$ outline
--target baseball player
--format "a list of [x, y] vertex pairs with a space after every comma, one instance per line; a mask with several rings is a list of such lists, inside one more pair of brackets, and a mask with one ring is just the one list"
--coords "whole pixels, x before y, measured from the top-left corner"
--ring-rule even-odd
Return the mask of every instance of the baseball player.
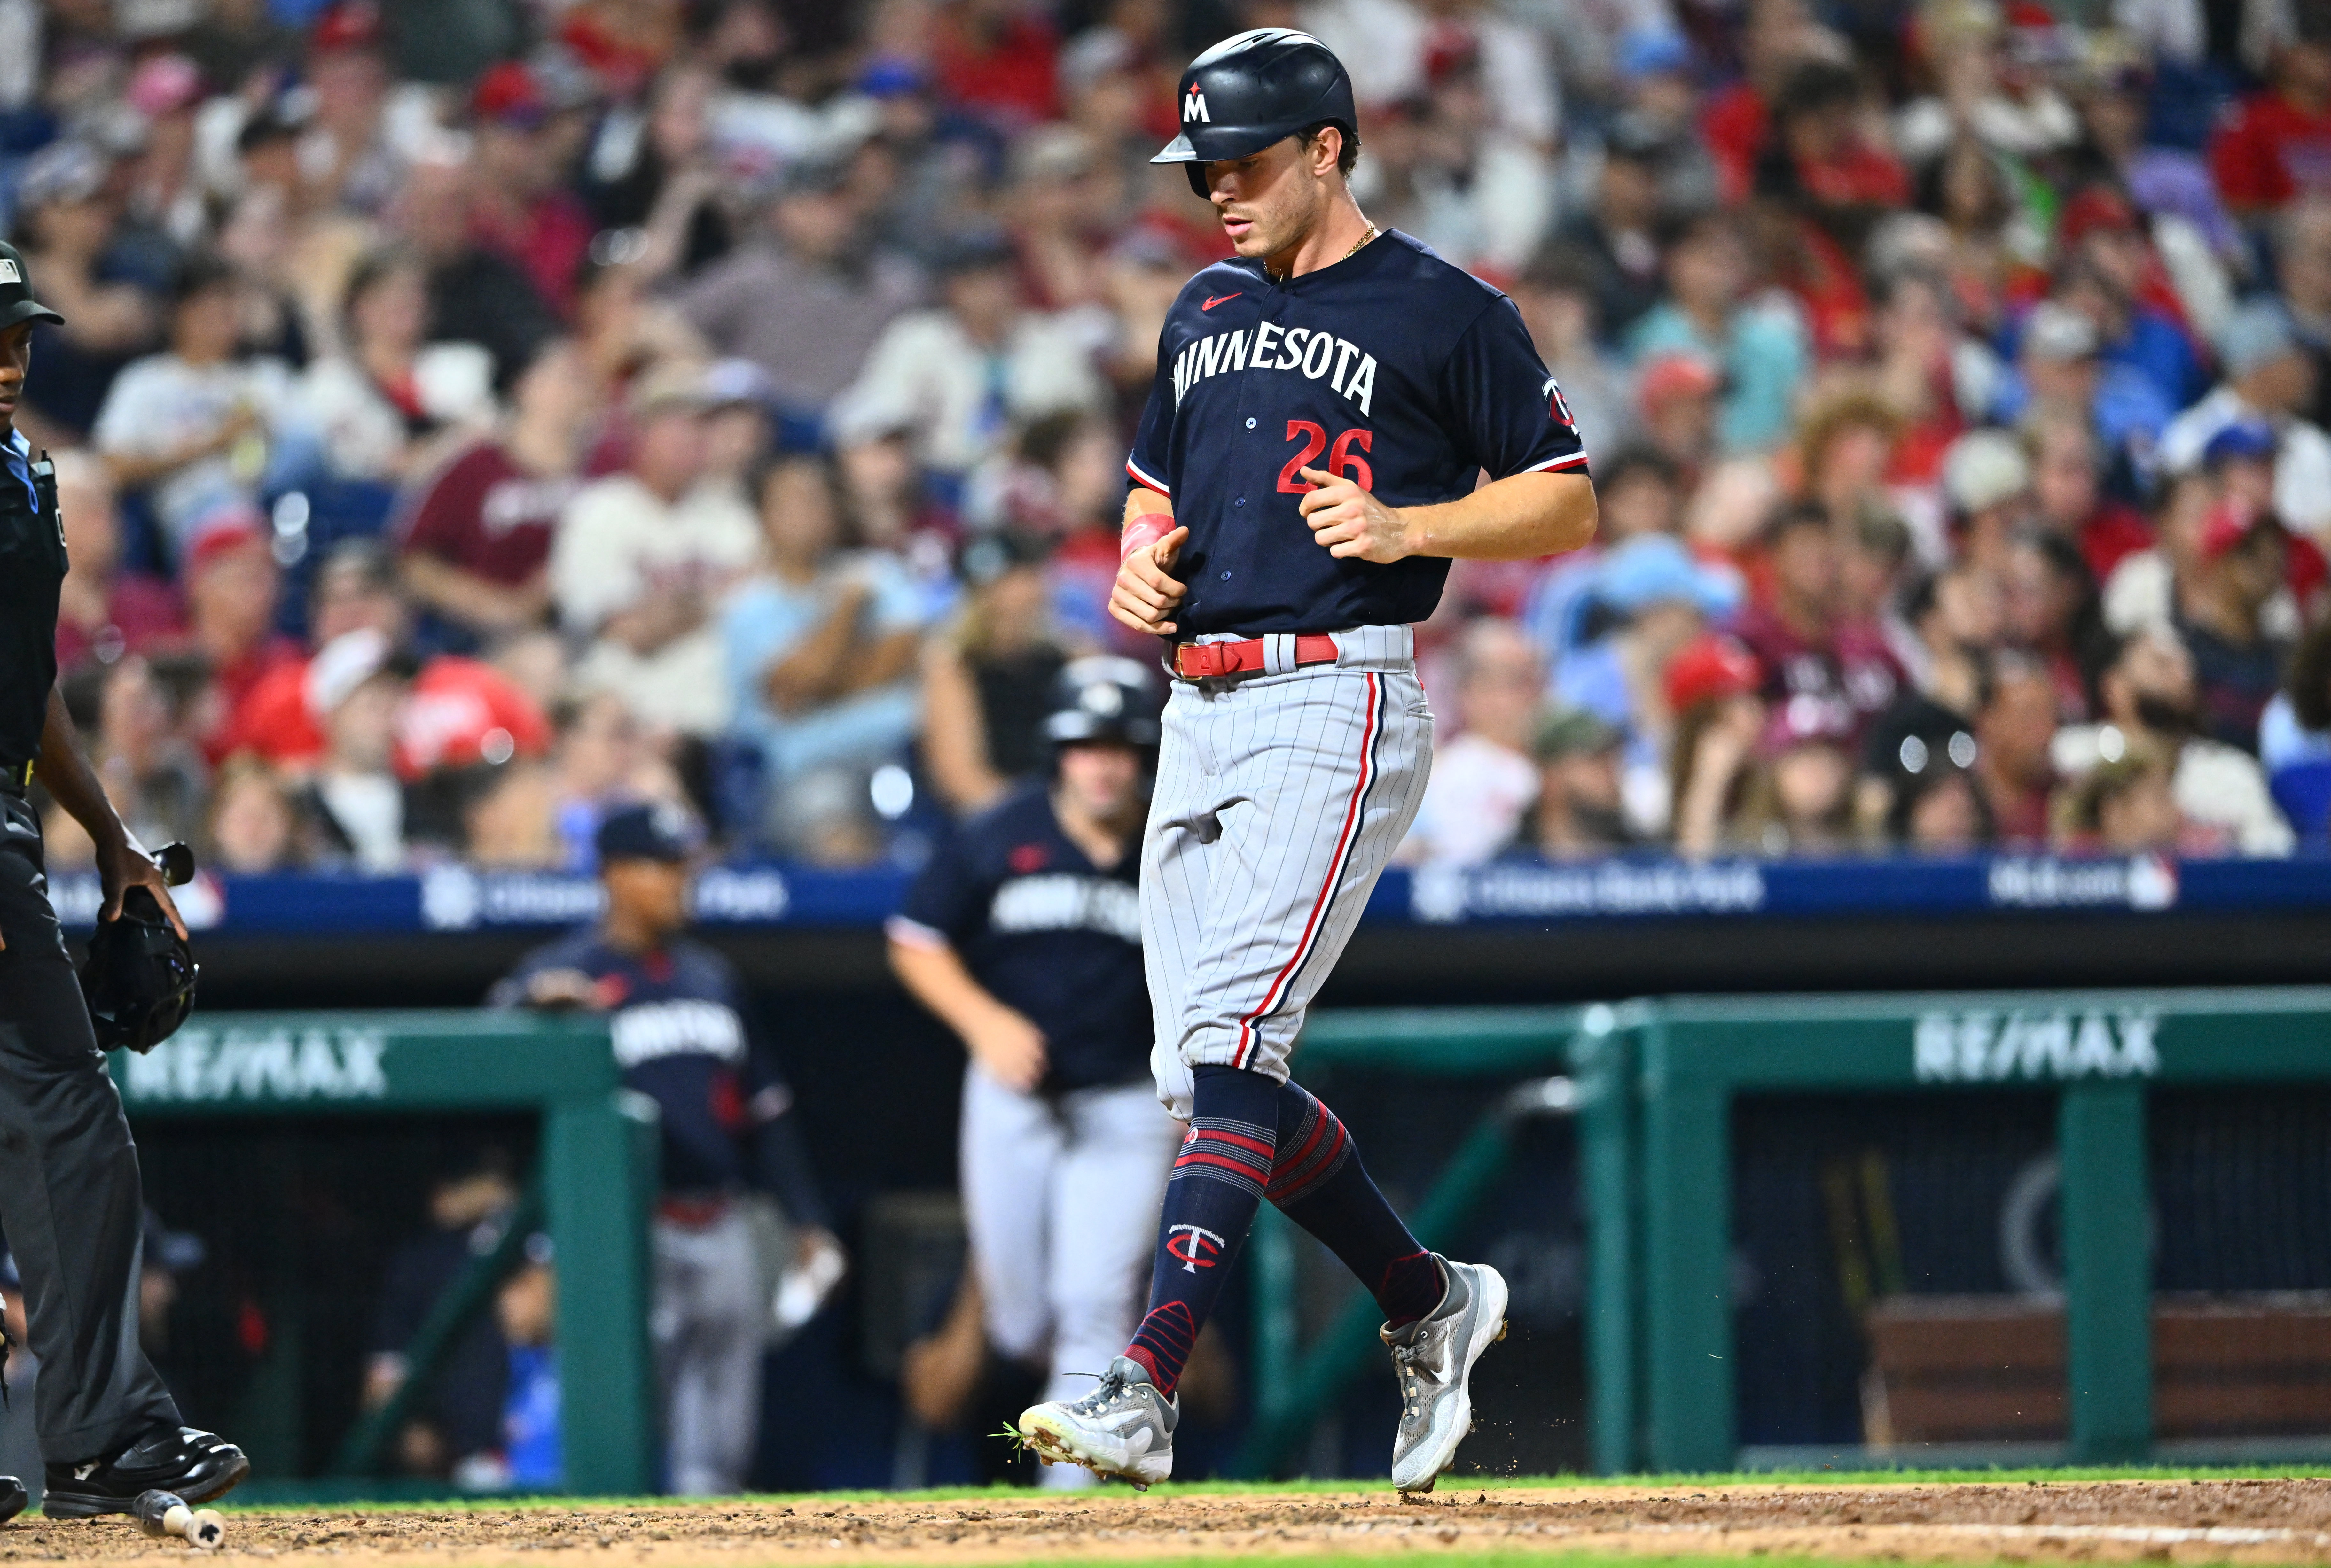
[[754, 1189], [775, 1193], [794, 1226], [801, 1255], [836, 1247], [789, 1114], [794, 1098], [748, 1022], [741, 984], [724, 957], [682, 936], [695, 838], [686, 813], [669, 804], [620, 809], [603, 821], [595, 841], [607, 904], [599, 922], [531, 954], [490, 995], [491, 1005], [604, 1011], [624, 1086], [654, 1098], [661, 1111], [662, 1192], [652, 1233], [656, 1278], [651, 1321], [663, 1395], [670, 1490], [686, 1497], [741, 1491], [757, 1443], [763, 1354], [772, 1328], [771, 1283], [742, 1194]]
[[[94, 840], [103, 890], [102, 919], [118, 923], [128, 889], [146, 888], [179, 942], [186, 934], [160, 870], [121, 822], [84, 757], [54, 679], [59, 589], [69, 567], [52, 468], [13, 425], [30, 362], [33, 323], [62, 319], [34, 299], [20, 252], [0, 243], [0, 1221], [23, 1277], [31, 1345], [45, 1368], [35, 1394], [35, 1423], [45, 1464], [44, 1511], [52, 1518], [128, 1512], [140, 1491], [160, 1487], [195, 1502], [220, 1496], [248, 1474], [248, 1459], [233, 1443], [183, 1425], [172, 1396], [139, 1347], [138, 1322], [143, 1207], [137, 1153], [47, 894], [39, 821], [25, 796], [33, 774]], [[0, 1478], [0, 1519], [24, 1508], [27, 1493], [14, 1478]]]
[[[909, 991], [961, 1037], [972, 1059], [965, 1078], [960, 1139], [961, 1183], [988, 1340], [1006, 1356], [1050, 1369], [1045, 1396], [1066, 1401], [1115, 1357], [1139, 1320], [1150, 1238], [1182, 1129], [1159, 1108], [1146, 1069], [1152, 1023], [1143, 967], [1137, 887], [1139, 832], [1158, 737], [1158, 680], [1133, 660], [1093, 656], [1068, 665], [1041, 735], [1051, 759], [1051, 779], [1028, 784], [966, 822], [923, 871], [888, 927], [893, 967]], [[1060, 1464], [1042, 1470], [1046, 1487], [1089, 1484], [1090, 1471]]]
[[1166, 640], [1173, 676], [1141, 870], [1141, 915], [1159, 1098], [1191, 1124], [1164, 1203], [1146, 1317], [1096, 1391], [1025, 1411], [1023, 1438], [1043, 1451], [1145, 1485], [1170, 1475], [1177, 1376], [1263, 1197], [1335, 1250], [1379, 1301], [1403, 1401], [1391, 1476], [1402, 1491], [1430, 1489], [1470, 1428], [1469, 1370], [1503, 1326], [1507, 1286], [1494, 1270], [1426, 1253], [1374, 1186], [1335, 1115], [1288, 1079], [1287, 1060], [1308, 1004], [1348, 939], [1381, 870], [1414, 816], [1429, 767], [1432, 718], [1414, 671], [1410, 625], [1432, 613], [1452, 557], [1531, 558], [1575, 548], [1591, 539], [1597, 512], [1579, 433], [1510, 301], [1400, 233], [1380, 233], [1356, 205], [1346, 181], [1360, 146], [1351, 86], [1342, 63], [1311, 36], [1271, 27], [1237, 34], [1201, 54], [1180, 80], [1181, 135], [1155, 161], [1182, 163], [1237, 252], [1187, 283], [1163, 328], [1156, 379], [1136, 438], [1112, 614]]

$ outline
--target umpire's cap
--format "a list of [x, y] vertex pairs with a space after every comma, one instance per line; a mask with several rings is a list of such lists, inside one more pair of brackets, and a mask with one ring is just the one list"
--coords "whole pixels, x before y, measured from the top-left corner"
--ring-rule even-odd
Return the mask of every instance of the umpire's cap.
[[1048, 748], [1056, 753], [1061, 746], [1089, 743], [1118, 743], [1139, 748], [1156, 748], [1161, 737], [1159, 685], [1140, 662], [1122, 656], [1095, 655], [1071, 660], [1057, 679], [1052, 709], [1042, 723], [1042, 736]]
[[0, 331], [27, 321], [42, 319], [59, 326], [65, 324], [62, 315], [33, 299], [22, 253], [13, 245], [0, 242]]
[[1324, 44], [1308, 34], [1283, 28], [1261, 28], [1240, 33], [1215, 44], [1197, 57], [1181, 77], [1177, 107], [1183, 132], [1150, 161], [1159, 164], [1183, 163], [1194, 191], [1206, 196], [1205, 164], [1245, 157], [1324, 123], [1338, 124], [1347, 137], [1357, 135], [1357, 117], [1351, 81], [1342, 64]]
[[177, 934], [151, 892], [140, 886], [127, 889], [119, 917], [98, 925], [79, 976], [100, 1049], [109, 1051], [124, 1048], [143, 1054], [174, 1032], [191, 1013], [199, 971], [186, 941]]

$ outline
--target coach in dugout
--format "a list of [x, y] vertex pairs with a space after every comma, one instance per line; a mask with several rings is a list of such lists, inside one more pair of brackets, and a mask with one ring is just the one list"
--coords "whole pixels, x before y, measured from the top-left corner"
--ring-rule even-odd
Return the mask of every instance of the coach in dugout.
[[[233, 1443], [183, 1425], [175, 1401], [138, 1345], [142, 1189], [137, 1153], [48, 897], [38, 816], [25, 796], [34, 776], [94, 841], [107, 919], [119, 918], [126, 890], [143, 886], [183, 939], [185, 933], [160, 870], [120, 820], [87, 762], [56, 685], [55, 637], [62, 584], [69, 567], [52, 465], [14, 427], [37, 321], [62, 325], [62, 318], [36, 301], [19, 252], [0, 243], [0, 1221], [22, 1273], [30, 1344], [44, 1367], [35, 1395], [35, 1423], [45, 1464], [44, 1512], [52, 1519], [127, 1512], [140, 1491], [162, 1487], [194, 1502], [219, 1496], [248, 1474], [248, 1459]], [[0, 1478], [0, 1520], [24, 1509], [28, 1494], [14, 1478]]]
[[[789, 1264], [840, 1254], [790, 1114], [793, 1099], [766, 1042], [751, 1026], [740, 981], [722, 955], [683, 936], [697, 834], [684, 811], [661, 803], [619, 809], [602, 822], [595, 843], [606, 904], [599, 921], [531, 954], [491, 992], [490, 1004], [604, 1012], [623, 1086], [651, 1097], [661, 1109], [662, 1190], [652, 1231], [656, 1283], [651, 1320], [662, 1394], [669, 1490], [682, 1496], [720, 1496], [742, 1491], [757, 1445], [763, 1353], [774, 1328], [775, 1275]], [[767, 1198], [773, 1195], [785, 1226], [770, 1225]], [[769, 1235], [789, 1227], [788, 1246], [771, 1247]]]

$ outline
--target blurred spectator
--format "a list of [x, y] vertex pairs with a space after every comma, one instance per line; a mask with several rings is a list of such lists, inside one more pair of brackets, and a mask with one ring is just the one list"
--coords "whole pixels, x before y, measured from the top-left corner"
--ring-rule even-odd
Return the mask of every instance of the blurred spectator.
[[1674, 468], [1686, 489], [1694, 488], [1717, 454], [1719, 427], [1718, 394], [1725, 379], [1713, 363], [1693, 351], [1679, 350], [1651, 355], [1635, 366], [1635, 386], [1640, 421], [1647, 446]]
[[396, 252], [376, 252], [360, 261], [346, 287], [346, 353], [319, 358], [302, 374], [295, 392], [299, 425], [319, 442], [323, 474], [337, 479], [394, 484], [404, 480], [433, 453], [426, 439], [446, 429], [478, 428], [491, 417], [492, 358], [483, 348], [470, 343], [423, 343], [429, 318], [425, 272], [416, 259]]
[[2123, 559], [2151, 546], [2154, 532], [2136, 508], [2102, 492], [2104, 470], [2092, 427], [2075, 411], [2060, 405], [2043, 405], [2024, 423], [2022, 435], [2031, 460], [2032, 520], [2039, 526], [2077, 544], [2098, 584], [2107, 580]]
[[1556, 670], [1552, 691], [1557, 703], [1594, 713], [1620, 729], [1627, 740], [1628, 802], [1637, 820], [1650, 824], [1666, 821], [1670, 805], [1663, 794], [1664, 763], [1673, 721], [1665, 701], [1666, 679], [1672, 659], [1741, 602], [1736, 574], [1696, 561], [1671, 535], [1651, 531], [1620, 542], [1600, 561], [1587, 591], [1587, 619], [1603, 621], [1605, 634], [1563, 657]]
[[941, 258], [942, 309], [906, 315], [888, 326], [869, 354], [863, 370], [832, 410], [833, 434], [847, 446], [904, 431], [924, 467], [958, 481], [996, 445], [1013, 421], [1099, 407], [1104, 388], [1091, 364], [1092, 333], [1075, 317], [1034, 312], [1023, 309], [1010, 248], [996, 237], [976, 235], [961, 240]]
[[785, 787], [806, 774], [829, 768], [864, 773], [902, 751], [916, 729], [919, 697], [912, 678], [921, 627], [917, 594], [895, 560], [882, 553], [846, 551], [835, 476], [827, 460], [803, 454], [774, 461], [757, 479], [764, 567], [733, 592], [722, 611], [719, 628], [732, 691], [730, 732], [759, 753], [773, 817], [783, 818]]
[[568, 857], [559, 835], [556, 776], [547, 763], [516, 757], [506, 764], [472, 768], [462, 780], [466, 794], [460, 805], [461, 841], [465, 859], [481, 868], [522, 870], [551, 870], [563, 869]]
[[123, 569], [119, 518], [109, 469], [85, 451], [68, 451], [54, 455], [58, 502], [71, 569], [60, 587], [57, 651], [60, 670], [69, 674], [90, 661], [109, 665], [127, 654], [184, 640], [185, 631], [178, 597], [166, 581]]
[[551, 606], [548, 563], [557, 519], [582, 483], [578, 470], [587, 424], [594, 415], [591, 382], [571, 341], [555, 338], [547, 342], [514, 382], [512, 413], [502, 431], [461, 451], [413, 491], [400, 525], [402, 582], [419, 605], [443, 621], [462, 641], [483, 642], [544, 622]]
[[2076, 544], [2060, 534], [2025, 532], [2010, 545], [2000, 577], [2007, 641], [2044, 663], [2056, 688], [2060, 712], [2068, 720], [2084, 719], [2091, 709], [2091, 684], [2110, 653], [2096, 584]]
[[2045, 667], [2031, 658], [2010, 654], [1996, 660], [1989, 685], [1974, 719], [1975, 755], [1972, 768], [2002, 844], [2030, 849], [2048, 841], [2050, 798], [2057, 782], [2051, 749], [2058, 721], [2056, 688]]
[[323, 646], [306, 670], [308, 705], [324, 731], [324, 748], [300, 796], [324, 859], [377, 875], [406, 870], [412, 799], [393, 766], [398, 719], [410, 681], [410, 669], [392, 657], [387, 638], [374, 629], [350, 631]]
[[1758, 760], [1727, 836], [1736, 846], [1767, 856], [1837, 854], [1850, 848], [1853, 842], [1854, 766], [1849, 725], [1837, 710], [1815, 698], [1792, 698], [1774, 706], [1759, 746]]
[[576, 192], [562, 183], [567, 175], [550, 128], [554, 108], [535, 72], [524, 62], [507, 60], [486, 70], [470, 97], [476, 194], [470, 222], [480, 243], [520, 266], [538, 294], [563, 316], [571, 312], [576, 278], [593, 233], [592, 223]]
[[1893, 795], [1886, 822], [1886, 841], [1900, 850], [1921, 855], [1964, 855], [1977, 852], [1993, 841], [1993, 829], [1984, 795], [1972, 776], [1965, 768], [1939, 760], [1910, 777]]
[[2202, 732], [2255, 755], [2260, 713], [2279, 686], [2288, 643], [2270, 633], [2265, 621], [2265, 608], [2283, 589], [2288, 536], [2271, 514], [2253, 511], [2241, 502], [2227, 501], [2213, 508], [2204, 523], [2193, 576], [2179, 578], [2174, 622], [2193, 658], [2201, 705]]
[[191, 726], [213, 762], [222, 757], [235, 741], [233, 717], [252, 690], [276, 669], [299, 662], [298, 646], [274, 631], [281, 580], [263, 518], [247, 508], [232, 504], [202, 518], [191, 536], [182, 561], [193, 649], [206, 663], [212, 679]]
[[1698, 858], [1715, 854], [1727, 844], [1731, 822], [1744, 793], [1753, 753], [1765, 727], [1768, 709], [1758, 693], [1764, 674], [1755, 656], [1729, 637], [1708, 636], [1680, 652], [1669, 667], [1666, 698], [1677, 722], [1669, 754], [1674, 845], [1683, 855]]
[[1941, 472], [1943, 489], [1955, 527], [1955, 555], [1994, 575], [2003, 571], [2012, 541], [2031, 514], [2032, 469], [2022, 446], [2003, 431], [1985, 428], [1972, 430], [1953, 442], [1945, 454]]
[[815, 420], [856, 378], [875, 342], [893, 319], [919, 302], [920, 283], [913, 265], [886, 250], [861, 246], [861, 217], [848, 188], [848, 168], [838, 161], [811, 161], [794, 165], [765, 213], [759, 228], [728, 256], [693, 279], [678, 299], [684, 315], [718, 354], [751, 358], [773, 376], [780, 406], [800, 416]]
[[1037, 740], [1061, 671], [1070, 656], [1051, 625], [1043, 565], [1049, 552], [1042, 540], [1015, 529], [967, 542], [959, 570], [967, 589], [956, 614], [928, 641], [923, 661], [923, 761], [940, 796], [957, 815], [974, 811], [999, 796], [1013, 781], [1033, 775], [1041, 763]]
[[[1964, 772], [1975, 761], [1974, 725], [1986, 677], [1989, 653], [2000, 641], [2003, 614], [1997, 581], [1989, 574], [1963, 562], [1917, 581], [1904, 595], [1902, 618], [1913, 634], [1913, 685], [1876, 717], [1864, 736], [1861, 765], [1866, 782], [1858, 814], [1865, 827], [1886, 821], [1889, 841], [1905, 842], [1913, 833], [1910, 802], [1924, 795], [1937, 773], [1947, 768]], [[1937, 804], [1927, 809], [1943, 813], [1954, 808]]]
[[47, 301], [66, 318], [64, 326], [37, 332], [33, 370], [26, 381], [26, 404], [56, 436], [82, 437], [94, 423], [110, 381], [129, 356], [151, 346], [160, 321], [158, 303], [117, 242], [120, 208], [106, 158], [85, 140], [65, 139], [52, 143], [24, 162], [17, 177], [14, 240]]
[[1622, 338], [1661, 296], [1661, 249], [1658, 242], [1662, 215], [1657, 157], [1663, 144], [1653, 127], [1623, 118], [1603, 143], [1602, 165], [1592, 205], [1569, 216], [1557, 230], [1557, 238], [1572, 253], [1580, 281], [1590, 287], [1600, 330], [1613, 339]]
[[358, 538], [337, 546], [316, 571], [309, 622], [320, 652], [305, 665], [287, 660], [255, 681], [233, 711], [226, 749], [248, 748], [277, 765], [303, 768], [328, 749], [328, 729], [318, 672], [322, 647], [359, 631], [376, 636], [413, 679], [397, 717], [395, 757], [400, 775], [413, 781], [441, 768], [506, 762], [514, 755], [538, 755], [549, 742], [547, 721], [524, 690], [488, 663], [442, 652], [423, 660], [412, 656], [410, 608], [399, 594], [394, 565], [381, 542]]
[[196, 844], [202, 862], [217, 871], [235, 875], [260, 875], [297, 869], [309, 859], [300, 818], [281, 778], [265, 764], [245, 755], [228, 760], [211, 781], [206, 818]]
[[158, 844], [194, 838], [201, 814], [205, 775], [201, 758], [184, 737], [177, 710], [181, 699], [143, 656], [127, 653], [103, 670], [90, 761], [121, 819], [143, 843]]
[[396, 233], [427, 268], [429, 309], [427, 339], [476, 344], [492, 356], [497, 387], [506, 387], [544, 342], [557, 334], [560, 326], [555, 309], [521, 267], [475, 239], [476, 180], [466, 147], [448, 138], [433, 141], [398, 188], [392, 215]]
[[1517, 624], [1486, 618], [1466, 628], [1452, 670], [1457, 734], [1434, 748], [1429, 783], [1399, 857], [1408, 860], [1459, 865], [1479, 864], [1513, 840], [1538, 788], [1538, 771], [1532, 760], [1532, 745], [1546, 686], [1546, 669], [1537, 649]]
[[2126, 365], [2100, 359], [2100, 333], [2089, 316], [2053, 299], [2036, 305], [2023, 325], [2017, 366], [2003, 380], [1991, 413], [2004, 423], [2020, 420], [2031, 407], [2053, 404], [2087, 412], [2109, 467], [2126, 476], [2150, 472], [2156, 445], [2171, 421], [2175, 404], [2143, 373]]
[[2300, 33], [2275, 49], [2269, 84], [2243, 100], [2236, 113], [2218, 131], [2211, 147], [2211, 161], [2221, 192], [2236, 216], [2246, 221], [2260, 218], [2303, 194], [2319, 194], [2331, 186], [2331, 176], [2322, 169], [2324, 148], [2331, 143], [2331, 39], [2326, 38], [2326, 20], [2310, 6], [2294, 7], [2300, 21]]
[[2183, 852], [2193, 841], [2193, 831], [2175, 800], [2171, 759], [2148, 739], [2141, 736], [2130, 739], [2121, 757], [2102, 763], [2063, 790], [2055, 811], [2057, 848], [2077, 853], [2128, 854], [2145, 852]]
[[2237, 309], [2221, 338], [2221, 355], [2227, 380], [2171, 423], [2161, 438], [2160, 461], [2168, 472], [2183, 472], [2204, 463], [2213, 444], [2231, 431], [2263, 423], [2271, 437], [2273, 456], [2273, 504], [2286, 524], [2309, 533], [2331, 536], [2331, 436], [2302, 416], [2313, 404], [2316, 394], [2314, 361], [2301, 345], [2287, 312], [2279, 303], [2260, 299]]
[[1549, 712], [1537, 724], [1531, 749], [1537, 766], [1536, 799], [1523, 814], [1512, 846], [1556, 861], [1596, 857], [1630, 848], [1637, 841], [1622, 803], [1622, 763], [1624, 737], [1620, 730], [1591, 713], [1572, 709]]
[[1749, 302], [1750, 259], [1736, 216], [1722, 211], [1693, 216], [1672, 232], [1664, 246], [1668, 299], [1643, 316], [1628, 337], [1631, 351], [1640, 366], [1664, 353], [1681, 351], [1721, 367], [1725, 383], [1719, 435], [1726, 452], [1764, 451], [1780, 443], [1789, 430], [1796, 390], [1807, 366], [1805, 329], [1791, 306], [1769, 298]]
[[758, 556], [762, 542], [752, 512], [736, 495], [704, 482], [706, 401], [699, 370], [670, 365], [645, 377], [630, 399], [635, 431], [629, 470], [590, 484], [573, 498], [562, 514], [549, 563], [553, 602], [567, 632], [590, 643], [575, 676], [583, 689], [609, 689], [659, 729], [700, 737], [717, 734], [729, 718], [730, 696], [713, 607], [718, 597]]
[[2261, 717], [2260, 754], [2277, 804], [2309, 848], [2321, 848], [2331, 836], [2331, 621], [2313, 626], [2293, 652], [2284, 689], [2275, 695]]
[[1599, 464], [1633, 441], [1637, 415], [1634, 394], [1622, 364], [1603, 347], [1604, 337], [1618, 335], [1607, 323], [1595, 295], [1590, 256], [1573, 246], [1557, 244], [1541, 251], [1516, 281], [1510, 292], [1539, 352], [1560, 385], [1599, 473]]
[[196, 256], [182, 267], [173, 290], [166, 351], [134, 362], [114, 381], [93, 429], [93, 444], [106, 456], [123, 491], [144, 492], [173, 552], [186, 550], [195, 518], [225, 502], [255, 500], [268, 465], [268, 432], [290, 408], [289, 369], [277, 360], [240, 358], [236, 282], [231, 269], [214, 258]]
[[2156, 625], [2124, 640], [2099, 680], [2102, 722], [2060, 729], [2051, 747], [2058, 773], [2074, 780], [2097, 765], [2118, 760], [2135, 740], [2149, 745], [2170, 760], [2177, 804], [2190, 824], [2222, 836], [2221, 850], [2253, 856], [2285, 856], [2293, 849], [2294, 836], [2271, 797], [2259, 758], [2200, 733], [2201, 712], [2193, 661], [2174, 632]]
[[1839, 542], [1823, 509], [1805, 502], [1784, 511], [1773, 525], [1768, 542], [1772, 587], [1768, 603], [1752, 603], [1740, 615], [1736, 631], [1764, 667], [1765, 695], [1775, 703], [1807, 699], [1826, 708], [1841, 732], [1857, 736], [1870, 717], [1890, 705], [1905, 683], [1903, 669], [1876, 627], [1845, 622], [1840, 612], [1841, 561]]

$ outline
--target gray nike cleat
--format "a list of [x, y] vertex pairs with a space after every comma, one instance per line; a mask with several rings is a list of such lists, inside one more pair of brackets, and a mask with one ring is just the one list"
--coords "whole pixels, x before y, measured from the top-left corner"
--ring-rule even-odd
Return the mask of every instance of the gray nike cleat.
[[1025, 1410], [1017, 1427], [1023, 1441], [1047, 1460], [1064, 1460], [1089, 1468], [1102, 1476], [1122, 1478], [1140, 1489], [1171, 1478], [1173, 1431], [1178, 1421], [1178, 1403], [1159, 1392], [1140, 1364], [1119, 1355], [1092, 1392], [1075, 1402], [1048, 1402]]
[[1394, 1450], [1391, 1479], [1403, 1493], [1431, 1492], [1439, 1476], [1452, 1466], [1460, 1442], [1473, 1430], [1468, 1382], [1472, 1366], [1490, 1344], [1504, 1337], [1508, 1288], [1498, 1271], [1487, 1266], [1451, 1261], [1434, 1255], [1445, 1282], [1444, 1297], [1431, 1315], [1400, 1329], [1383, 1328], [1379, 1335], [1392, 1353], [1403, 1398], [1403, 1410]]

